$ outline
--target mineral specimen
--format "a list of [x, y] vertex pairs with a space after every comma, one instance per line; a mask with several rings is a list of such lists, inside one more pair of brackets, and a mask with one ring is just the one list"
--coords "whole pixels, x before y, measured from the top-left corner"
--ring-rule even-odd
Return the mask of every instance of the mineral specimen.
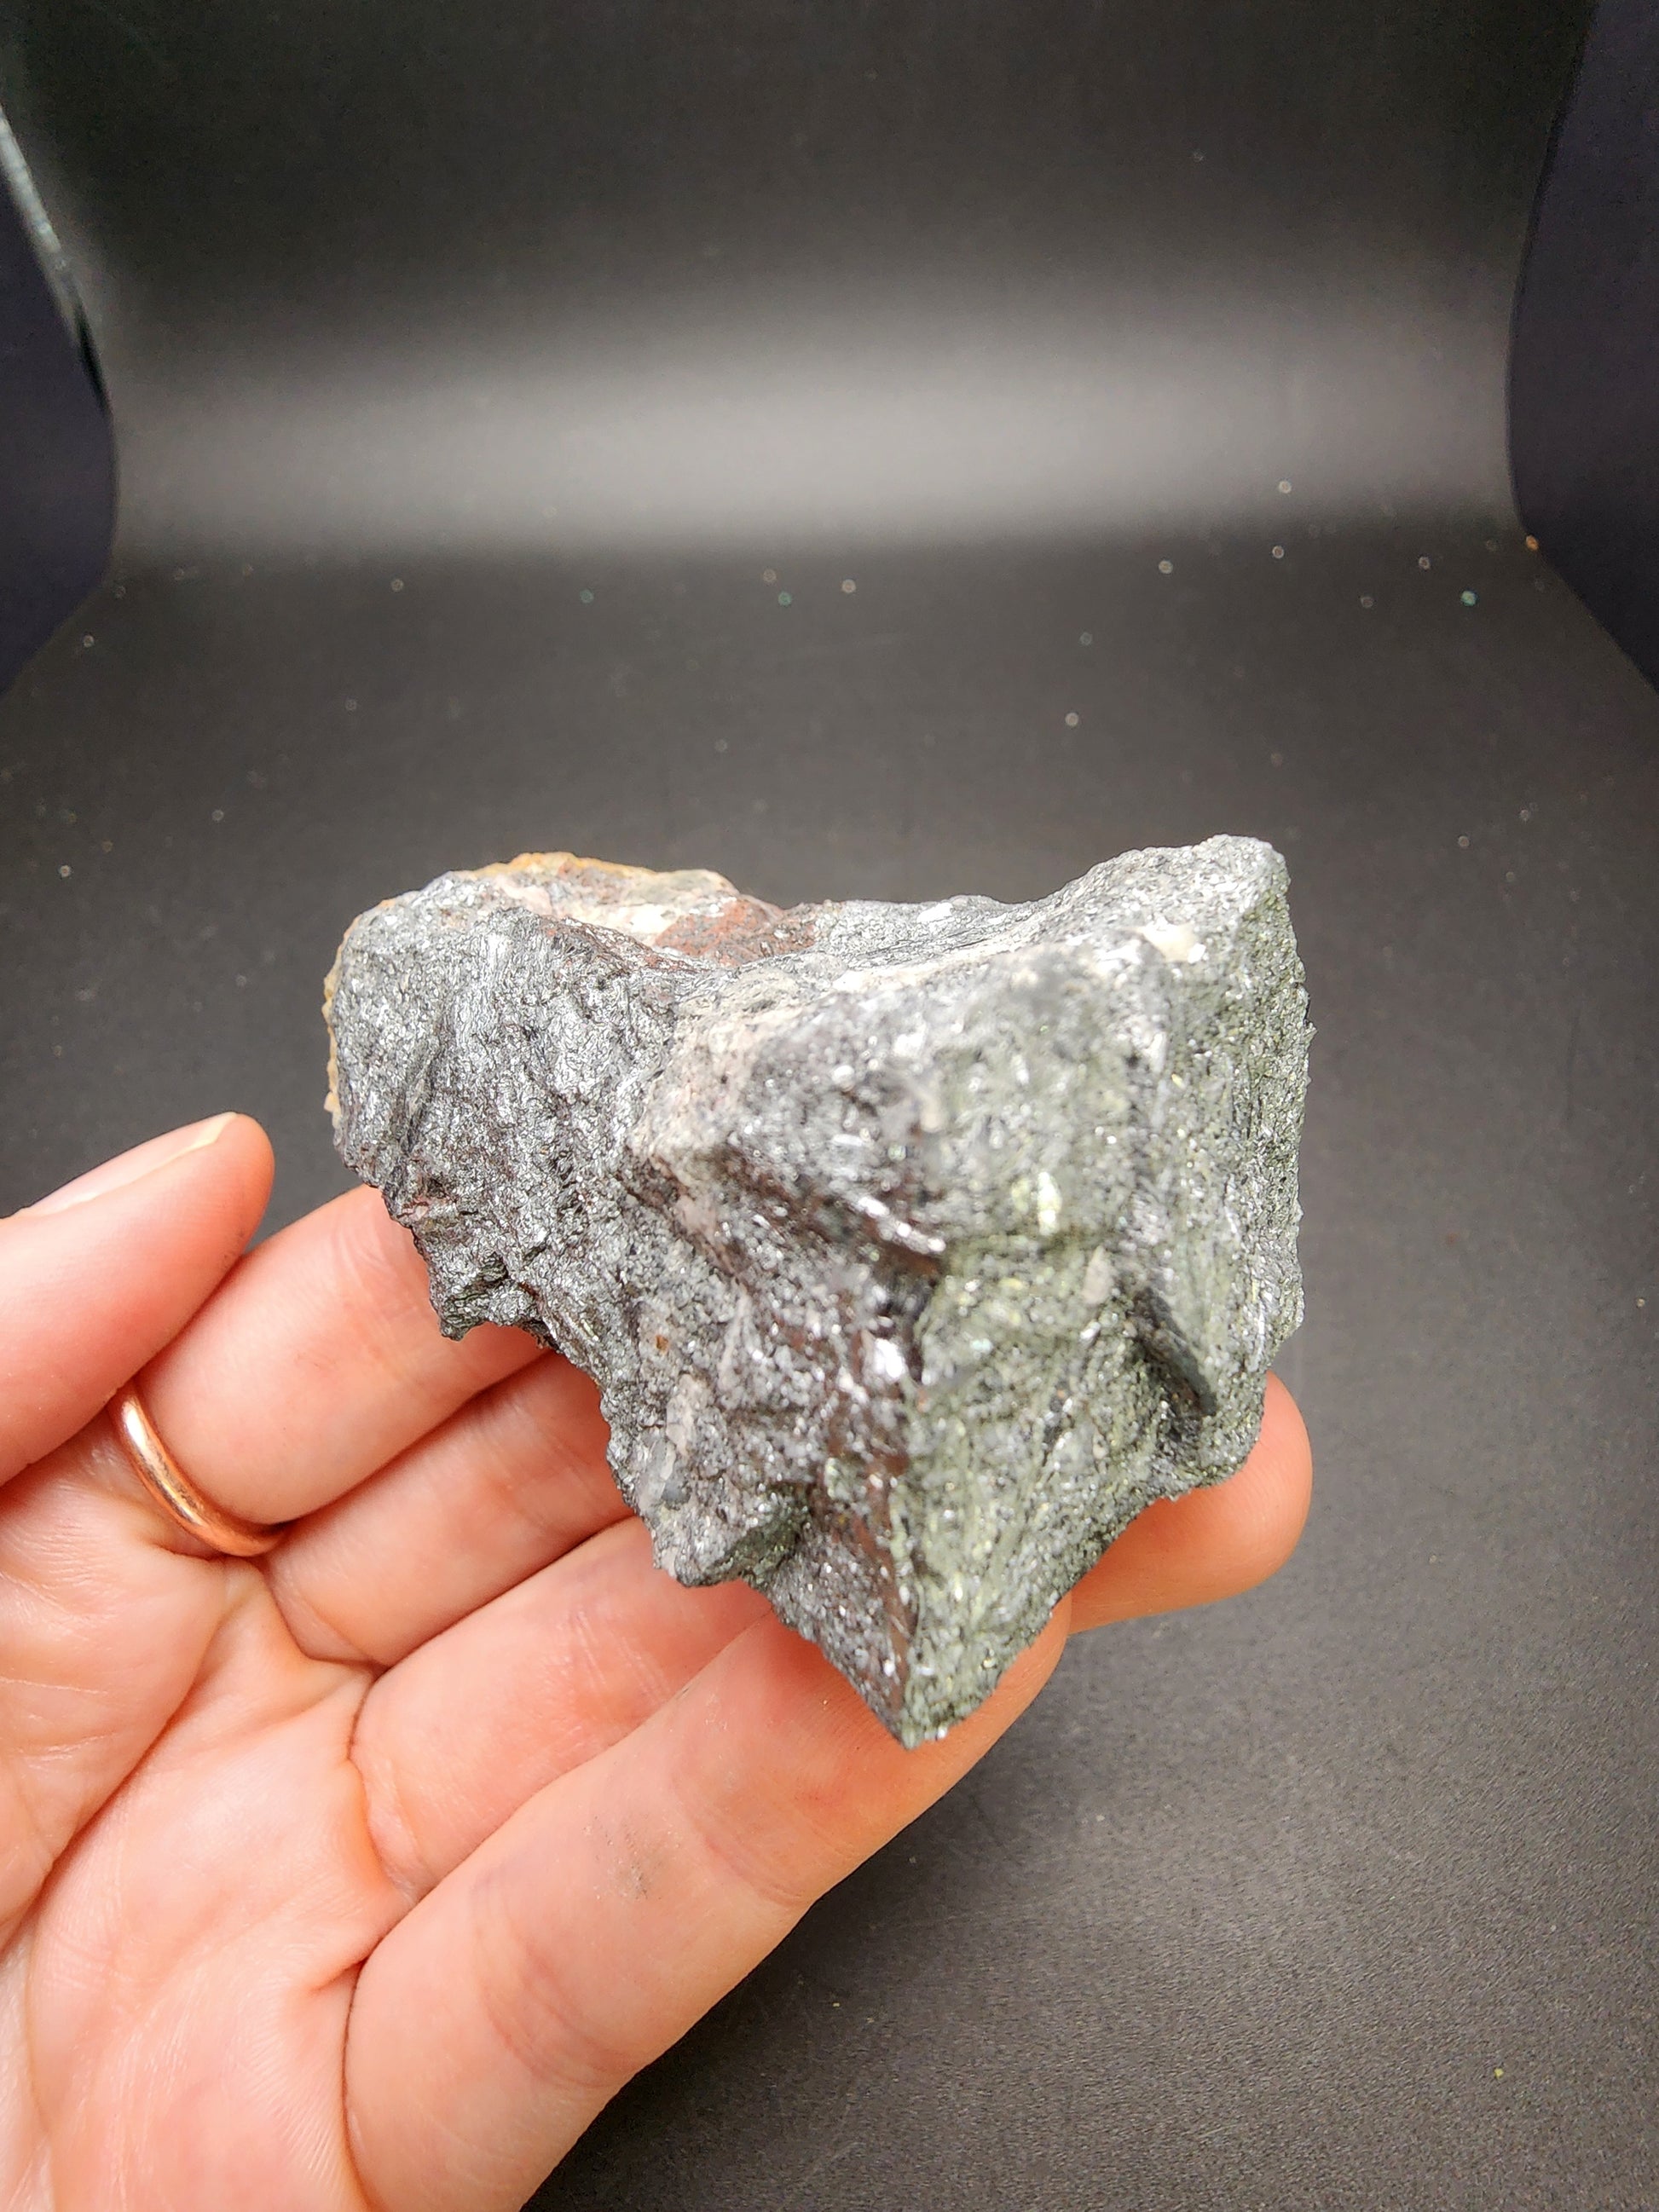
[[329, 981], [332, 1108], [340, 1152], [415, 1236], [447, 1334], [484, 1321], [524, 1327], [596, 1378], [620, 1487], [650, 1528], [659, 1564], [686, 1584], [745, 1577], [827, 1655], [908, 1747], [973, 1711], [1073, 1581], [1144, 1505], [1234, 1472], [1255, 1439], [1268, 1361], [1301, 1316], [1296, 1171], [1309, 1032], [1281, 859], [1261, 842], [1220, 836], [1196, 848], [1130, 853], [1031, 905], [965, 896], [921, 907], [856, 902], [777, 910], [702, 870], [659, 874], [551, 854], [441, 878], [355, 921]]

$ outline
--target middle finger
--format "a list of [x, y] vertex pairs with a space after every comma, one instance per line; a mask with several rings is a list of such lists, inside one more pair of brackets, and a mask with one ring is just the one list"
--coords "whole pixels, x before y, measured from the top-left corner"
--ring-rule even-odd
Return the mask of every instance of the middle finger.
[[423, 1643], [629, 1514], [605, 1461], [606, 1432], [593, 1383], [562, 1358], [550, 1356], [483, 1392], [368, 1481], [301, 1524], [271, 1556], [268, 1572], [273, 1594], [296, 1641], [311, 1656], [393, 1665]]

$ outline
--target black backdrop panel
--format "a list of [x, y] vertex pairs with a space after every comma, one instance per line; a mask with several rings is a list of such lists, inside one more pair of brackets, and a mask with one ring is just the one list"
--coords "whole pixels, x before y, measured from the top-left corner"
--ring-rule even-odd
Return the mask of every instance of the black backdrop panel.
[[1513, 471], [1522, 511], [1553, 562], [1646, 673], [1659, 684], [1659, 6], [1655, 0], [1601, 0], [1557, 136], [1540, 201], [1517, 311], [1511, 379]]
[[[1304, 1164], [1309, 1322], [1283, 1361], [1314, 1431], [1320, 1499], [1298, 1559], [1248, 1600], [1095, 1637], [965, 1788], [816, 1910], [777, 1956], [614, 2106], [545, 2193], [548, 2205], [708, 2212], [1416, 2207], [1648, 2206], [1655, 2167], [1655, 1472], [1656, 701], [1457, 453], [1504, 452], [1501, 331], [1578, 21], [1545, 7], [648, 7], [190, 10], [129, 0], [119, 12], [15, 15], [12, 64], [88, 274], [137, 501], [118, 579], [0, 706], [2, 1204], [159, 1126], [235, 1103], [273, 1128], [283, 1218], [341, 1186], [324, 1127], [320, 977], [352, 913], [441, 869], [543, 845], [722, 870], [768, 896], [1036, 895], [1127, 845], [1255, 830], [1286, 852], [1319, 1031]], [[898, 502], [827, 524], [828, 466], [740, 513], [716, 477], [699, 538], [670, 435], [641, 449], [680, 489], [628, 501], [606, 471], [581, 514], [529, 532], [504, 475], [473, 515], [362, 399], [368, 374], [441, 447], [411, 363], [472, 363], [441, 388], [516, 426], [514, 331], [621, 362], [627, 334], [679, 392], [688, 285], [742, 409], [763, 406], [750, 306], [792, 282], [830, 302], [788, 368], [841, 362], [833, 326], [875, 270], [944, 301], [1107, 301], [1084, 339], [1165, 318], [1206, 483], [1084, 515], [1004, 508], [907, 535]], [[1270, 327], [1286, 495], [1227, 477], [1230, 440], [1268, 459], [1206, 307], [1220, 270]], [[309, 478], [302, 429], [345, 423], [371, 456], [307, 537], [260, 453]], [[1392, 416], [1345, 331], [1444, 352]], [[1324, 405], [1369, 459], [1341, 480]], [[923, 387], [924, 317], [891, 355]]]
[[1280, 0], [1254, 8], [1175, 0], [902, 0], [877, 9], [821, 0], [582, 0], [459, 10], [445, 0], [391, 6], [129, 0], [118, 9], [21, 0], [0, 27], [0, 79], [80, 258], [121, 434], [125, 543], [154, 560], [645, 544], [908, 543], [1237, 524], [1249, 516], [1276, 532], [1280, 480], [1307, 517], [1508, 506], [1503, 386], [1512, 286], [1550, 122], [1569, 76], [1583, 9], [1552, 0]]
[[[20, 207], [0, 173], [0, 690], [96, 583], [107, 561], [113, 514], [113, 459], [109, 426], [79, 340], [54, 296]], [[0, 143], [7, 129], [0, 115]]]

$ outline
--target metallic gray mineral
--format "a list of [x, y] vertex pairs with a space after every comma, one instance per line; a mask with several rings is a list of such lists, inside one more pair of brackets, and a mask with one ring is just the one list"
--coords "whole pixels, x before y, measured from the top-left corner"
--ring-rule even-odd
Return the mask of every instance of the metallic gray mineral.
[[552, 854], [443, 878], [354, 922], [329, 982], [333, 1111], [340, 1152], [415, 1236], [447, 1334], [485, 1321], [524, 1327], [597, 1379], [620, 1486], [651, 1529], [659, 1563], [686, 1584], [744, 1577], [825, 1652], [902, 1743], [912, 1746], [975, 1709], [1073, 1582], [1144, 1505], [1234, 1472], [1255, 1439], [1268, 1361], [1301, 1317], [1296, 1177], [1309, 1031], [1281, 859], [1262, 842], [1221, 836], [1193, 848], [1132, 852], [1029, 906], [965, 896], [921, 907], [854, 902], [776, 910], [702, 870], [659, 874]]

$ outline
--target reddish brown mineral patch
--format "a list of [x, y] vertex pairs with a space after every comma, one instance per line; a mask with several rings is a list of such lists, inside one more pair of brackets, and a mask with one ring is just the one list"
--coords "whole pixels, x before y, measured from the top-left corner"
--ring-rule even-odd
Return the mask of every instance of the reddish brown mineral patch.
[[660, 872], [556, 853], [524, 855], [476, 872], [513, 897], [553, 920], [568, 920], [617, 930], [639, 941], [726, 968], [808, 948], [814, 942], [819, 907], [804, 906], [786, 911], [741, 893], [724, 878], [711, 871], [693, 869]]
[[786, 953], [807, 950], [815, 941], [819, 907], [805, 905], [785, 910], [740, 895], [718, 914], [691, 914], [675, 922], [656, 941], [659, 946], [726, 966], [735, 966]]

